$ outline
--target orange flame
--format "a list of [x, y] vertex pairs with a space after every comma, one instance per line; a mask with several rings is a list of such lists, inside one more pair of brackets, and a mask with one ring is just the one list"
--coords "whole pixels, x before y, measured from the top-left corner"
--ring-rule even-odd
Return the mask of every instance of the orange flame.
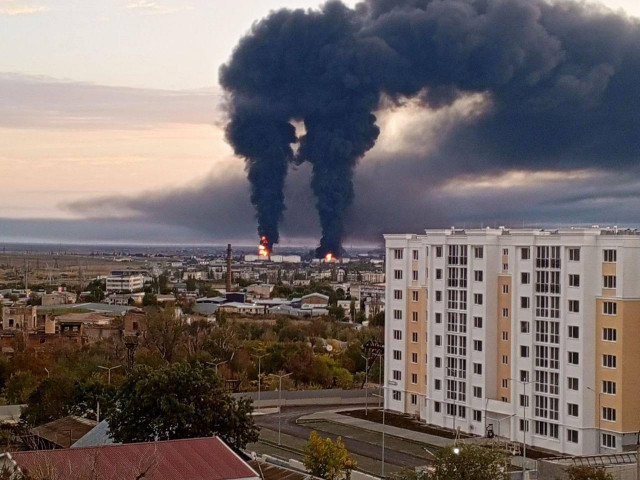
[[258, 247], [258, 256], [267, 258], [271, 255], [270, 254], [268, 247], [268, 242], [266, 236], [262, 236], [260, 245]]
[[330, 261], [334, 260], [334, 257], [332, 253], [327, 253], [325, 256], [325, 260], [326, 262], [330, 262]]

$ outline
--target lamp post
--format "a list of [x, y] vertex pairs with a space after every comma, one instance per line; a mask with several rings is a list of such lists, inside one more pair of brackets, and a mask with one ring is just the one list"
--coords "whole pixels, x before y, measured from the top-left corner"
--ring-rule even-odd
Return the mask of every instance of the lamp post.
[[205, 362], [206, 364], [214, 367], [216, 376], [218, 375], [218, 366], [224, 364], [225, 364], [229, 361], [225, 360], [224, 361], [216, 362]]
[[261, 404], [260, 406], [261, 400], [261, 359], [266, 356], [268, 355], [266, 354], [258, 355], [252, 354], [253, 357], [258, 359], [259, 364], [258, 381], [258, 412], [260, 412]]
[[49, 372], [48, 368], [45, 367], [44, 370], [45, 370], [47, 374], [47, 378], [51, 377], [50, 376], [50, 370]]
[[282, 379], [291, 375], [294, 372], [290, 372], [290, 373], [282, 375], [273, 374], [269, 374], [279, 379], [279, 389], [278, 410], [278, 445], [281, 446], [281, 401], [282, 383]]
[[601, 452], [601, 445], [602, 441], [600, 437], [601, 437], [601, 418], [602, 414], [601, 409], [601, 398], [602, 392], [598, 392], [593, 388], [586, 386], [586, 388], [594, 393], [597, 397], [597, 405], [598, 427], [597, 434], [596, 436], [597, 440], [598, 454], [602, 453]]
[[368, 416], [368, 367], [369, 357], [361, 354], [361, 357], [365, 359], [365, 416]]
[[[383, 405], [382, 414], [382, 444], [381, 467], [381, 477], [384, 478], [385, 476], [385, 409]], [[372, 393], [372, 395], [377, 397], [381, 397], [383, 396], [378, 394]], [[384, 393], [386, 387], [382, 387]]]
[[529, 400], [526, 394], [526, 389], [528, 384], [533, 383], [530, 381], [523, 381], [513, 378], [509, 378], [510, 381], [519, 383], [523, 385], [523, 391], [525, 398], [527, 398], [525, 405], [523, 405], [523, 419], [524, 423], [523, 427], [523, 467], [526, 472], [527, 468], [526, 447], [527, 446], [526, 441], [526, 435], [528, 428], [526, 413], [529, 404]]
[[108, 372], [108, 385], [110, 385], [111, 381], [111, 371], [116, 369], [122, 367], [122, 365], [119, 365], [112, 367], [98, 366], [98, 368], [109, 371]]

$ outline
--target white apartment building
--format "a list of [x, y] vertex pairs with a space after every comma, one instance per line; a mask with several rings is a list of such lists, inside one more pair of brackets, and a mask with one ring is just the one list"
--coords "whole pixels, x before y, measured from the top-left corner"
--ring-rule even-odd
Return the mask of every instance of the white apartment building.
[[124, 292], [133, 293], [138, 292], [142, 290], [144, 285], [144, 277], [142, 274], [125, 271], [113, 271], [106, 279], [106, 294], [115, 293], [126, 293]]
[[500, 437], [564, 453], [580, 455], [614, 452], [636, 447], [640, 423], [640, 232], [596, 227], [559, 230], [501, 229], [463, 229], [427, 230], [421, 235], [386, 235], [385, 406], [392, 410], [414, 414], [429, 423], [483, 436], [490, 427]]

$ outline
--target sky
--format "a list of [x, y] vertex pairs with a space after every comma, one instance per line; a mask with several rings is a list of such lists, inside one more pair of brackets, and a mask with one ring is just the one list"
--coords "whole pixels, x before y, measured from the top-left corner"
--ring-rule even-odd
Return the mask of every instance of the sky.
[[[234, 47], [254, 23], [276, 8], [316, 8], [320, 2], [309, 0], [65, 0], [0, 0], [0, 164], [6, 181], [0, 191], [0, 241], [223, 243], [230, 240], [250, 243], [256, 234], [243, 161], [235, 156], [224, 138], [224, 95], [218, 83], [218, 68], [229, 59]], [[472, 176], [457, 175], [442, 179], [429, 189], [419, 183], [430, 181], [417, 160], [436, 148], [442, 128], [486, 107], [486, 99], [471, 94], [442, 109], [428, 112], [412, 103], [387, 108], [378, 114], [381, 136], [355, 173], [356, 199], [348, 221], [348, 242], [377, 242], [384, 231], [418, 231], [431, 225], [496, 223], [527, 224], [604, 222], [636, 225], [640, 221], [635, 193], [640, 179], [620, 171], [576, 167], [559, 171], [551, 167], [477, 172]], [[309, 167], [293, 168], [286, 183], [287, 210], [283, 225], [283, 245], [310, 241], [319, 231], [309, 187]], [[640, 3], [636, 0], [608, 0], [601, 3], [624, 14], [640, 18]], [[400, 198], [410, 183], [410, 197]], [[605, 188], [616, 184], [615, 196]]]

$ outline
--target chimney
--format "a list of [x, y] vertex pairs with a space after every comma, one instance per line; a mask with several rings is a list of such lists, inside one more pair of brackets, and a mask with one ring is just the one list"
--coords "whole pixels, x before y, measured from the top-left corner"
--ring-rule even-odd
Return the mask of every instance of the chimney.
[[228, 244], [227, 251], [227, 262], [226, 283], [226, 292], [230, 292], [232, 288], [232, 278], [231, 261], [232, 249], [231, 244]]

